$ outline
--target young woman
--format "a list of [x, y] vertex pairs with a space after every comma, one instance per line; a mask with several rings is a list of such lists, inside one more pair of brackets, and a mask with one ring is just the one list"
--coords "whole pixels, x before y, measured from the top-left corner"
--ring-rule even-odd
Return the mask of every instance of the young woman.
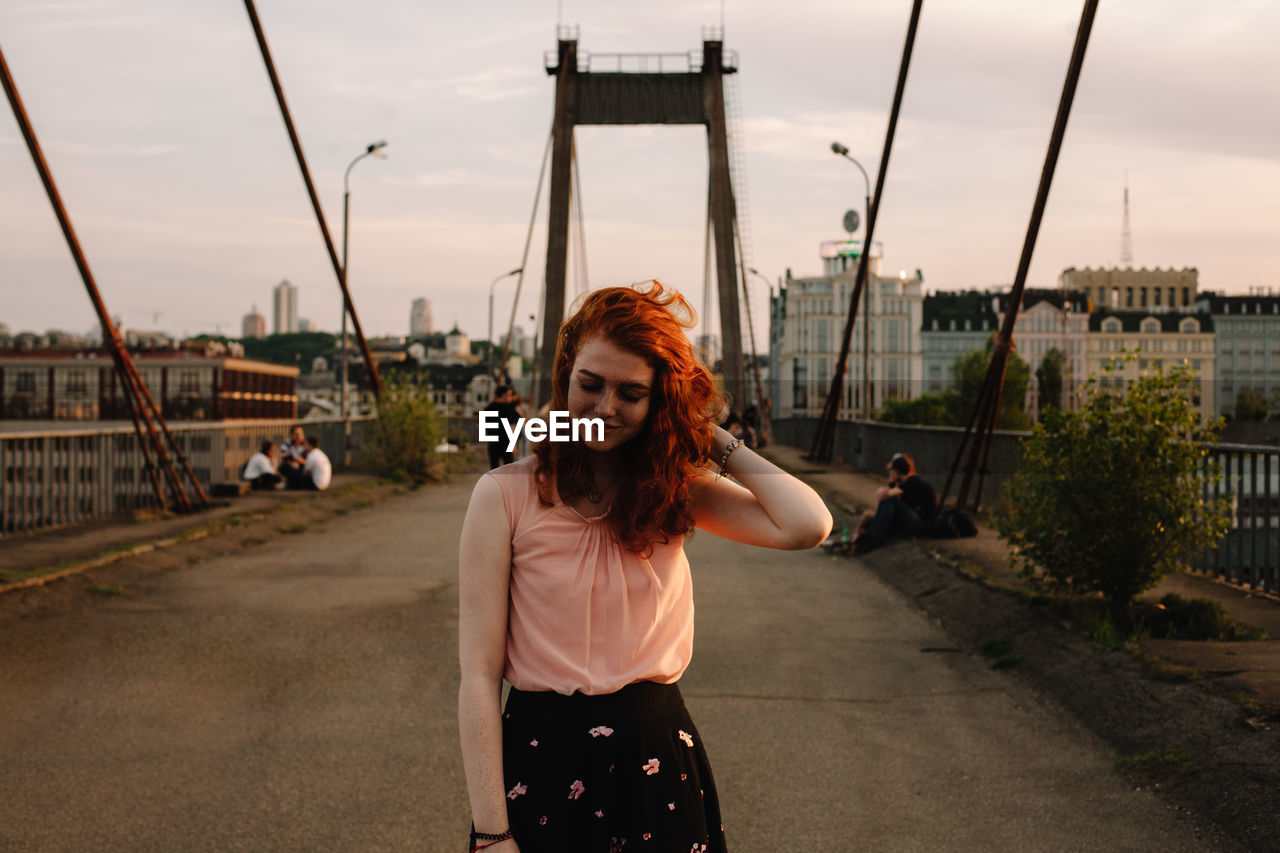
[[[829, 534], [832, 519], [816, 492], [749, 450], [711, 420], [722, 407], [708, 371], [696, 358], [684, 331], [693, 326], [693, 312], [682, 296], [656, 283], [591, 292], [558, 333], [551, 409], [603, 421], [604, 433], [576, 443], [541, 442], [532, 456], [482, 475], [471, 498], [460, 541], [460, 658], [459, 729], [473, 818], [472, 849], [498, 853], [616, 853], [620, 851], [724, 851], [725, 843], [711, 767], [676, 685], [692, 653], [693, 609], [690, 572], [682, 540], [695, 527], [739, 542], [782, 549], [813, 548]], [[503, 679], [512, 685], [505, 709], [499, 707]]]

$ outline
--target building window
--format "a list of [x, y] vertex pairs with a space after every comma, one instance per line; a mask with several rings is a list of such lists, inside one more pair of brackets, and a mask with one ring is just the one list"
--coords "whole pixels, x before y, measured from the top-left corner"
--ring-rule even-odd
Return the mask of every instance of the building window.
[[1186, 318], [1180, 322], [1179, 331], [1185, 333], [1200, 333], [1200, 326], [1197, 320], [1193, 318]]
[[1144, 333], [1160, 333], [1160, 322], [1154, 318], [1147, 318], [1142, 321], [1141, 330]]
[[16, 391], [19, 393], [34, 393], [36, 389], [35, 384], [35, 371], [19, 371], [16, 377]]
[[87, 394], [87, 384], [84, 370], [73, 370], [67, 371], [65, 375], [66, 382], [65, 389], [68, 394], [76, 396], [82, 396]]
[[808, 407], [807, 392], [807, 365], [804, 359], [796, 359], [793, 364], [793, 407], [797, 409], [804, 409]]
[[1119, 320], [1115, 318], [1109, 318], [1102, 323], [1102, 331], [1108, 333], [1117, 333], [1121, 331], [1121, 324]]
[[179, 386], [178, 390], [180, 394], [197, 394], [199, 391], [199, 375], [197, 371], [193, 370], [182, 370], [179, 377]]

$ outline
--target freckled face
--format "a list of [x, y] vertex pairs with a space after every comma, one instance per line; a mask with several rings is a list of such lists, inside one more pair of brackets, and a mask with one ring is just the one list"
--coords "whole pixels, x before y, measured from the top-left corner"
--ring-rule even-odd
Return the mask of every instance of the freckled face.
[[642, 431], [647, 422], [655, 370], [643, 357], [619, 347], [602, 337], [594, 337], [580, 345], [570, 377], [567, 404], [571, 418], [600, 418], [605, 424], [604, 440], [583, 442], [590, 449], [603, 452], [612, 450], [628, 442]]

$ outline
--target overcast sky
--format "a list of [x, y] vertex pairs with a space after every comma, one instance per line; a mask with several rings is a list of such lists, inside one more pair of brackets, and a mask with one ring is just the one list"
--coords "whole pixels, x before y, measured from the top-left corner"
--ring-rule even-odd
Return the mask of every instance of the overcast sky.
[[[863, 203], [858, 169], [829, 152], [832, 140], [842, 140], [875, 178], [911, 3], [906, 0], [649, 0], [499, 0], [466, 4], [433, 0], [259, 0], [257, 6], [336, 243], [341, 236], [343, 170], [369, 142], [386, 138], [388, 159], [362, 161], [352, 173], [351, 288], [367, 334], [406, 334], [411, 300], [430, 298], [437, 328], [458, 324], [476, 339], [486, 336], [488, 282], [520, 263], [554, 99], [542, 54], [555, 48], [557, 19], [579, 27], [579, 50], [591, 53], [679, 53], [700, 47], [703, 27], [724, 24], [726, 48], [737, 52], [752, 264], [768, 277], [820, 273], [819, 242], [842, 237], [841, 214]], [[300, 288], [300, 314], [333, 331], [341, 318], [339, 292], [242, 4], [233, 0], [0, 0], [0, 43], [107, 304], [129, 327], [239, 334], [240, 318], [255, 305], [270, 320], [271, 287], [286, 277]], [[1270, 0], [1102, 0], [1029, 279], [1030, 286], [1054, 286], [1062, 268], [1112, 266], [1120, 260], [1123, 175], [1129, 175], [1134, 266], [1199, 268], [1201, 288], [1238, 292], [1280, 284], [1280, 4]], [[1081, 8], [1076, 0], [929, 0], [924, 9], [877, 231], [887, 270], [921, 268], [929, 291], [1009, 284], [1014, 275]], [[576, 133], [591, 287], [657, 278], [681, 288], [701, 310], [707, 167], [705, 132], [701, 127], [579, 128]], [[0, 127], [0, 317], [12, 330], [91, 329], [94, 315], [6, 103]], [[545, 198], [517, 314], [530, 330], [545, 259]], [[765, 341], [767, 293], [752, 279], [756, 335]], [[504, 329], [515, 290], [513, 278], [498, 285], [497, 326]]]

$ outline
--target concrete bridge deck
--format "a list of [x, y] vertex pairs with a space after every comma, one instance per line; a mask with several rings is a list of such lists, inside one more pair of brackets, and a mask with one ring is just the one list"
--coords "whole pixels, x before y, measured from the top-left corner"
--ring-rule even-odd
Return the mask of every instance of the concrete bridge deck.
[[[296, 850], [451, 851], [464, 849], [469, 814], [456, 736], [456, 540], [474, 475], [451, 483], [380, 498], [376, 506], [272, 528], [184, 557], [183, 546], [126, 560], [77, 579], [0, 597], [0, 849], [52, 851]], [[901, 851], [1196, 851], [1225, 848], [1208, 825], [1116, 774], [1112, 750], [1013, 676], [962, 650], [911, 601], [855, 562], [812, 552], [772, 553], [697, 534], [689, 544], [698, 614], [695, 660], [682, 684], [713, 758], [732, 850]]]

